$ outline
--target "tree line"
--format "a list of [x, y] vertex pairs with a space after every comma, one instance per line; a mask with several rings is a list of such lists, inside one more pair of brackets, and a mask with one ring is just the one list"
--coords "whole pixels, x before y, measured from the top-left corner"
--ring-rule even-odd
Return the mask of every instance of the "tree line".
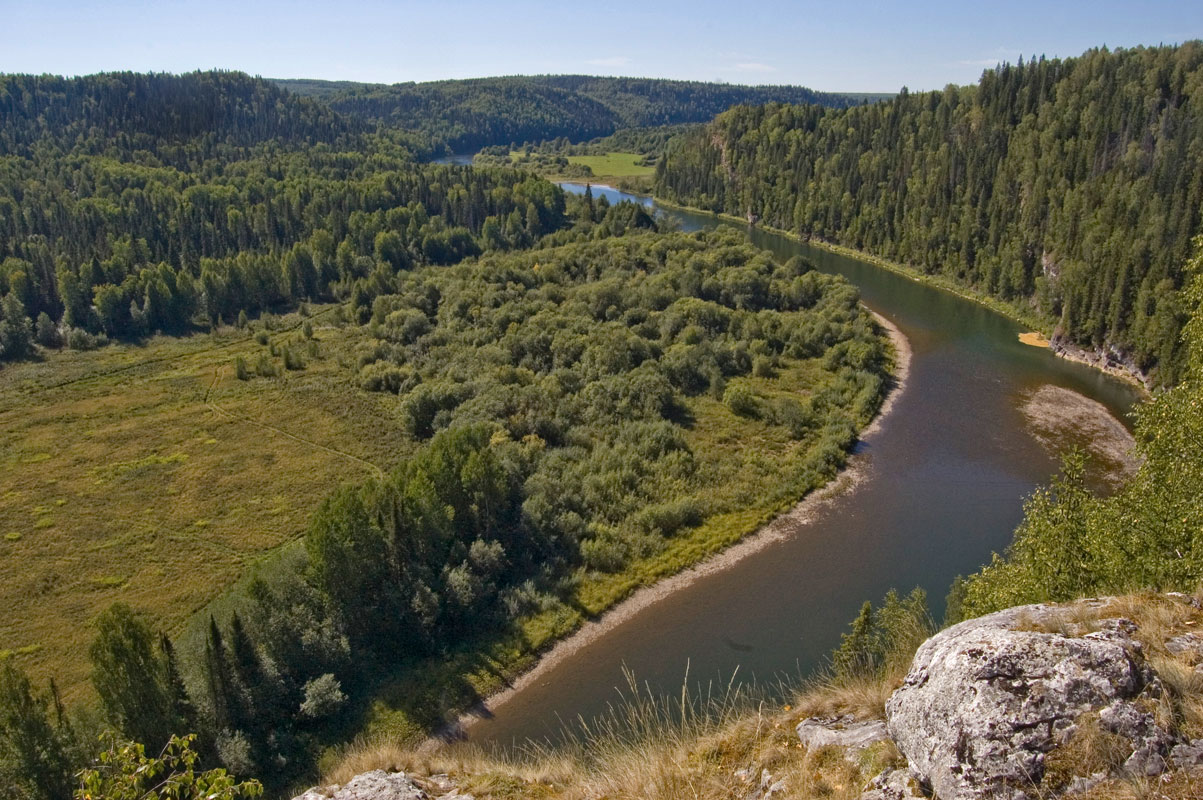
[[923, 93], [900, 92], [892, 101], [846, 109], [774, 104], [730, 110], [702, 131], [676, 141], [657, 171], [656, 193], [676, 202], [760, 220], [771, 226], [853, 247], [941, 275], [1039, 313], [1055, 325], [1057, 338], [1089, 347], [1109, 349], [1166, 384], [1182, 376], [1186, 357], [1181, 347], [1183, 270], [1203, 205], [1203, 45], [1190, 41], [1182, 46], [1089, 51], [1077, 59], [1035, 59], [986, 71], [977, 85]]
[[362, 120], [370, 120], [444, 146], [457, 153], [476, 151], [484, 147], [565, 137], [578, 142], [609, 135], [624, 128], [707, 122], [720, 112], [735, 105], [771, 102], [812, 103], [841, 107], [864, 102], [881, 96], [824, 93], [796, 86], [748, 86], [672, 80], [553, 75], [549, 76], [521, 76], [384, 85], [304, 80], [281, 80], [276, 83], [294, 92], [320, 99], [337, 111]]

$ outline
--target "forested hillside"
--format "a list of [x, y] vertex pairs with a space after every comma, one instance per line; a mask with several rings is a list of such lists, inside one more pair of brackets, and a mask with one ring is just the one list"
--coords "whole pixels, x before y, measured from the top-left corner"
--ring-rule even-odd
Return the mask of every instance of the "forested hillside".
[[422, 263], [449, 263], [488, 249], [526, 246], [564, 224], [564, 197], [557, 187], [518, 172], [416, 164], [403, 138], [365, 133], [336, 113], [237, 72], [155, 76], [124, 73], [69, 80], [22, 76], [0, 78], [0, 243], [0, 360], [27, 356], [33, 345], [90, 347], [101, 337], [135, 336], [156, 331], [178, 331], [308, 299], [351, 298], [356, 308], [369, 303], [397, 270]]
[[[367, 127], [330, 111], [327, 107], [308, 99], [298, 99], [270, 83], [236, 72], [212, 71], [178, 75], [130, 72], [97, 74], [75, 79], [48, 75], [0, 75], [0, 155], [47, 156], [47, 148], [111, 156], [145, 150], [181, 168], [180, 156], [211, 155], [214, 145], [249, 146], [270, 141], [285, 146], [303, 144], [333, 144]], [[187, 142], [190, 148], [176, 150]]]
[[608, 135], [622, 128], [709, 121], [717, 114], [734, 105], [772, 102], [815, 103], [840, 108], [880, 97], [876, 95], [846, 95], [818, 92], [799, 86], [745, 86], [699, 82], [581, 76], [516, 76], [510, 77], [382, 85], [280, 80], [275, 83], [299, 94], [318, 97], [338, 111], [417, 134], [432, 142], [444, 143], [455, 152], [470, 152], [489, 146], [541, 141], [564, 137], [576, 142]]
[[865, 250], [1034, 309], [1055, 325], [1058, 337], [1087, 346], [1113, 348], [1165, 384], [1181, 376], [1185, 357], [1178, 338], [1184, 319], [1178, 292], [1203, 203], [1203, 45], [1193, 41], [1182, 46], [1090, 51], [1078, 58], [1021, 62], [985, 72], [979, 85], [919, 94], [900, 93], [892, 102], [847, 109], [786, 105], [735, 108], [672, 147], [657, 175], [656, 193], [675, 202], [760, 219], [768, 225]]

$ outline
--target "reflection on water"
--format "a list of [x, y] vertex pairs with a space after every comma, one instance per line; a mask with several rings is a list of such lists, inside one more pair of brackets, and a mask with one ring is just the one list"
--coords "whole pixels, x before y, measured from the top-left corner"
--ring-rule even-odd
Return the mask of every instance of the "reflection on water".
[[[831, 503], [786, 541], [774, 544], [651, 605], [559, 663], [556, 668], [469, 728], [470, 739], [503, 745], [530, 739], [556, 738], [565, 721], [602, 714], [624, 684], [624, 665], [656, 692], [678, 693], [688, 662], [691, 681], [724, 683], [737, 669], [741, 679], [771, 683], [776, 677], [805, 675], [831, 648], [865, 599], [879, 600], [888, 589], [925, 588], [938, 617], [953, 576], [973, 572], [1006, 546], [1021, 515], [1023, 498], [1056, 471], [1056, 461], [1026, 428], [1018, 406], [1030, 390], [1047, 384], [1067, 388], [1100, 402], [1123, 419], [1137, 395], [1127, 384], [1018, 341], [1019, 326], [986, 308], [880, 268], [760, 230], [750, 230], [751, 241], [781, 258], [804, 255], [821, 271], [843, 275], [860, 288], [865, 304], [891, 320], [910, 339], [913, 355], [908, 385], [883, 427], [860, 446], [868, 462], [866, 478], [854, 491]], [[733, 224], [705, 215], [660, 208], [657, 212], [687, 231]], [[653, 205], [651, 200], [595, 185], [593, 195]], [[568, 191], [583, 192], [584, 185], [562, 184]]]

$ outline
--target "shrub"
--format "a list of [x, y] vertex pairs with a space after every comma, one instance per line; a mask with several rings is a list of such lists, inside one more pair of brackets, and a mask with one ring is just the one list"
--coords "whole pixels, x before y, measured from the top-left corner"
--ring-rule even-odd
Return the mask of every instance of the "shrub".
[[305, 698], [300, 707], [300, 712], [303, 716], [313, 719], [320, 719], [332, 716], [342, 709], [347, 700], [347, 696], [341, 691], [341, 685], [332, 673], [326, 673], [307, 682], [304, 687], [304, 694]]
[[282, 349], [284, 366], [288, 370], [303, 370], [306, 366], [302, 354], [291, 346], [286, 346]]
[[265, 354], [261, 354], [258, 359], [256, 365], [256, 373], [262, 377], [275, 377], [278, 373], [277, 367], [270, 357]]
[[603, 572], [616, 572], [622, 569], [626, 562], [626, 549], [621, 541], [608, 535], [603, 535], [596, 538], [582, 541], [580, 545], [580, 549], [583, 560], [587, 567]]
[[57, 327], [46, 312], [41, 312], [38, 316], [36, 324], [36, 336], [37, 340], [43, 347], [52, 348], [57, 348], [62, 346], [62, 338]]
[[232, 800], [261, 796], [263, 789], [257, 781], [238, 783], [224, 769], [196, 772], [198, 757], [192, 746], [195, 736], [174, 737], [159, 757], [147, 757], [143, 745], [132, 742], [120, 742], [110, 736], [108, 746], [100, 755], [95, 765], [80, 774], [81, 787], [75, 794], [76, 800], [143, 800], [160, 796], [160, 791], [174, 800]]
[[759, 400], [752, 388], [742, 381], [733, 381], [728, 385], [723, 394], [723, 403], [729, 410], [738, 415], [753, 418], [759, 416], [760, 405]]

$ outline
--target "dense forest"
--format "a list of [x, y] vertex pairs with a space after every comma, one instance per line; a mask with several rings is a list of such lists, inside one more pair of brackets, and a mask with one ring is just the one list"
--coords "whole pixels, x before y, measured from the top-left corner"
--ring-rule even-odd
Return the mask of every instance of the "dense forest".
[[416, 164], [402, 137], [363, 132], [337, 114], [265, 82], [235, 73], [197, 73], [180, 76], [120, 74], [73, 79], [10, 76], [0, 82], [0, 298], [0, 359], [28, 356], [34, 337], [45, 346], [91, 347], [104, 337], [135, 336], [159, 330], [176, 332], [310, 299], [350, 298], [355, 309], [367, 306], [398, 270], [426, 263], [450, 263], [489, 249], [527, 246], [566, 223], [562, 191], [520, 172]]
[[375, 121], [449, 147], [454, 152], [471, 152], [490, 146], [535, 142], [564, 137], [576, 142], [609, 135], [622, 128], [705, 122], [734, 105], [772, 102], [813, 103], [840, 108], [880, 98], [880, 95], [831, 94], [793, 86], [747, 86], [699, 82], [563, 75], [559, 76], [521, 76], [384, 85], [282, 79], [275, 83], [301, 95], [316, 97], [338, 111], [359, 119]]
[[1031, 308], [1056, 324], [1056, 337], [1089, 347], [1109, 348], [1166, 384], [1183, 375], [1185, 355], [1178, 340], [1184, 316], [1178, 292], [1203, 203], [1203, 45], [1191, 42], [1183, 46], [1090, 51], [1075, 59], [1036, 59], [985, 71], [978, 85], [917, 94], [903, 91], [890, 102], [841, 110], [812, 105], [769, 105], [728, 110], [704, 130], [675, 142], [657, 175], [656, 192], [672, 201], [761, 220], [771, 226], [869, 251]]
[[[459, 653], [486, 653], [498, 639], [525, 642], [521, 620], [542, 614], [571, 619], [589, 576], [620, 575], [730, 512], [788, 503], [831, 477], [884, 394], [889, 355], [854, 286], [817, 272], [799, 258], [780, 265], [735, 233], [659, 234], [640, 206], [591, 204], [584, 199], [562, 237], [577, 242], [518, 254], [489, 254], [452, 267], [416, 267], [400, 272], [372, 302], [362, 325], [363, 340], [345, 378], [393, 400], [420, 448], [383, 478], [336, 490], [314, 515], [300, 552], [293, 552], [252, 582], [234, 615], [211, 619], [197, 647], [180, 649], [121, 604], [102, 615], [90, 655], [104, 723], [155, 751], [175, 732], [199, 732], [201, 758], [282, 789], [311, 763], [319, 747], [346, 731], [383, 681], [412, 670], [428, 682]], [[96, 725], [61, 712], [9, 663], [0, 679], [0, 783], [33, 798], [53, 798], [90, 749], [80, 733]], [[756, 460], [725, 444], [723, 431], [748, 425], [762, 443]], [[412, 697], [419, 724], [434, 724], [441, 706], [433, 697]], [[454, 680], [429, 692], [442, 697], [466, 690]]]
[[270, 83], [236, 72], [210, 71], [179, 75], [121, 72], [73, 78], [45, 75], [0, 75], [0, 156], [52, 157], [59, 151], [117, 158], [149, 154], [158, 160], [183, 169], [198, 159], [213, 157], [220, 151], [272, 142], [281, 146], [359, 144], [355, 136], [367, 127], [350, 120], [311, 100], [295, 98]]

